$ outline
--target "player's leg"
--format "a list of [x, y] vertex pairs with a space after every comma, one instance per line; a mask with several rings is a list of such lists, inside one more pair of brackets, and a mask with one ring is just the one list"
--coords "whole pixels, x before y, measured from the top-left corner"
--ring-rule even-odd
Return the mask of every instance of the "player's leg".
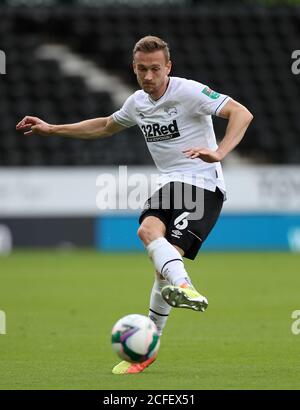
[[[208, 302], [207, 298], [199, 293], [195, 288], [192, 283], [191, 277], [187, 276], [185, 282], [176, 286], [169, 284], [165, 285], [161, 290], [161, 297], [166, 303], [172, 307], [189, 308], [197, 311], [204, 312], [208, 306]], [[173, 245], [178, 251], [183, 257], [184, 255], [185, 251], [178, 246]]]
[[171, 306], [163, 298], [161, 292], [163, 288], [170, 284], [169, 282], [162, 277], [157, 271], [155, 277], [154, 283], [151, 291], [150, 300], [149, 314], [148, 315], [151, 319], [156, 325], [158, 330], [159, 336], [161, 336], [166, 324], [171, 310]]
[[[218, 189], [214, 192], [209, 191], [194, 187], [194, 190], [201, 190], [199, 197], [203, 196], [203, 202], [201, 206], [203, 207], [203, 212], [198, 212], [201, 216], [199, 219], [189, 218], [190, 214], [184, 210], [174, 210], [172, 219], [166, 231], [166, 237], [173, 246], [176, 246], [183, 251], [185, 257], [194, 260], [201, 246], [215, 224], [221, 211], [223, 203], [223, 195]], [[169, 285], [162, 289], [162, 297], [173, 307], [182, 307], [192, 309], [198, 311], [204, 311], [208, 304], [207, 299], [203, 296], [194, 288], [190, 281], [190, 286], [175, 286]], [[180, 224], [177, 223], [180, 219]]]
[[167, 223], [163, 222], [164, 217], [157, 212], [157, 216], [151, 215], [151, 211], [149, 211], [143, 220], [139, 229], [138, 234], [148, 252], [148, 254], [154, 265], [157, 272], [166, 280], [171, 284], [175, 286], [184, 285], [189, 285], [189, 281], [188, 274], [185, 269], [182, 256], [176, 247], [173, 246], [165, 237]]
[[[171, 284], [160, 274], [157, 270], [155, 274], [155, 279], [151, 293], [150, 300], [150, 306], [148, 315], [157, 326], [159, 335], [161, 336], [166, 325], [171, 309], [170, 303], [166, 302], [162, 295], [162, 289]], [[175, 247], [182, 256], [184, 254], [183, 250], [175, 245]]]
[[144, 219], [138, 232], [140, 238], [143, 242], [147, 249], [150, 257], [154, 263], [157, 273], [164, 278], [164, 281], [156, 280], [153, 287], [151, 295], [150, 313], [150, 317], [159, 324], [165, 325], [169, 313], [166, 304], [176, 307], [187, 307], [199, 311], [203, 311], [207, 308], [208, 302], [206, 298], [198, 292], [193, 286], [190, 278], [185, 269], [183, 260], [184, 250], [175, 244], [172, 245], [166, 238], [162, 237], [165, 232], [165, 225], [157, 218], [153, 216], [149, 216]]
[[183, 253], [177, 244], [172, 245], [166, 236], [166, 231], [171, 221], [174, 214], [175, 197], [179, 191], [174, 189], [175, 186], [174, 181], [165, 185], [151, 196], [147, 201], [139, 219], [140, 227], [138, 231], [138, 235], [143, 243], [148, 252], [149, 256], [153, 263], [157, 272], [159, 272], [172, 286], [190, 286], [190, 281], [183, 262]]

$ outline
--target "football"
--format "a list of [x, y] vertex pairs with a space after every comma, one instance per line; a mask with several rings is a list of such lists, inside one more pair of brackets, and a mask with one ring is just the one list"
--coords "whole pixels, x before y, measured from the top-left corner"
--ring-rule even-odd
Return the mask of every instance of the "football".
[[124, 317], [117, 321], [113, 327], [112, 332], [112, 346], [113, 348], [121, 359], [134, 363], [140, 363], [156, 355], [159, 349], [160, 341], [156, 326], [150, 318], [139, 314], [132, 314]]

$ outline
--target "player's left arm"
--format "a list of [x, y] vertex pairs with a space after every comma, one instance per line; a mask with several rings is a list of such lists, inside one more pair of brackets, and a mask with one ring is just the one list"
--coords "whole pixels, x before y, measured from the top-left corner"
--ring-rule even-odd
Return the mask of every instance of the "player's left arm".
[[199, 158], [208, 163], [218, 162], [225, 158], [225, 156], [239, 144], [243, 137], [253, 118], [253, 116], [246, 107], [231, 98], [222, 108], [218, 114], [218, 116], [228, 120], [225, 136], [220, 143], [217, 150], [214, 151], [209, 149], [200, 147], [187, 149], [183, 151], [187, 157], [192, 159]]

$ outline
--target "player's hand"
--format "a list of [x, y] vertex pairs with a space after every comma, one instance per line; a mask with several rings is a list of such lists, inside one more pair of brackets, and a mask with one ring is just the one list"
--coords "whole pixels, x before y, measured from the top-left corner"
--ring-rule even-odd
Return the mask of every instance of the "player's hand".
[[191, 148], [183, 150], [183, 152], [186, 156], [188, 158], [192, 159], [199, 158], [205, 162], [210, 163], [218, 162], [222, 160], [223, 158], [220, 152], [204, 148]]
[[51, 125], [40, 119], [36, 117], [26, 116], [16, 125], [16, 130], [25, 133], [23, 134], [29, 136], [34, 134], [45, 135], [50, 135], [51, 133]]

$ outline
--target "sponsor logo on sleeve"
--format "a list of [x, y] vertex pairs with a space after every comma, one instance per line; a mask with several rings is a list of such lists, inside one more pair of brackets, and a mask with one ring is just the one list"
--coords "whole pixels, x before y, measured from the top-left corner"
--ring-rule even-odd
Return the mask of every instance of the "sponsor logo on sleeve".
[[209, 98], [214, 99], [218, 99], [220, 95], [219, 93], [214, 91], [208, 87], [205, 87], [202, 91], [202, 93], [209, 97]]

